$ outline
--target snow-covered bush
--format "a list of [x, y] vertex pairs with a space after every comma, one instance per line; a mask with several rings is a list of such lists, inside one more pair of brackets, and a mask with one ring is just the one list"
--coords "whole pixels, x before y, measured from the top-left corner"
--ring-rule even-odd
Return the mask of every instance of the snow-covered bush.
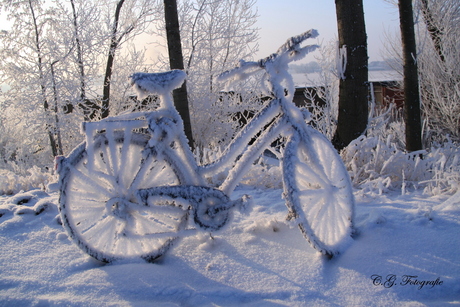
[[264, 189], [282, 188], [282, 173], [279, 164], [275, 163], [272, 158], [262, 157], [252, 166], [250, 173], [249, 171], [242, 179], [242, 183], [259, 188]]
[[14, 171], [4, 169], [0, 169], [0, 195], [7, 194], [9, 195], [17, 193], [21, 191], [28, 191], [34, 189], [40, 189], [45, 190], [47, 185], [57, 179], [48, 171], [42, 171], [39, 167], [34, 166], [27, 170], [27, 174], [22, 174], [21, 176], [21, 172], [18, 168]]
[[341, 153], [343, 159], [349, 171], [354, 187], [361, 189], [362, 193], [372, 192], [380, 194], [390, 190], [400, 190], [403, 194], [410, 189], [421, 189], [426, 193], [431, 194], [454, 193], [459, 190], [460, 172], [460, 148], [449, 139], [441, 143], [435, 144], [425, 150], [409, 153], [405, 152], [404, 135], [404, 124], [401, 117], [394, 117], [391, 106], [386, 112], [370, 119], [366, 137], [363, 135], [349, 144]]
[[232, 139], [237, 132], [258, 110], [262, 108], [262, 104], [260, 96], [253, 90], [257, 87], [250, 85], [251, 81], [248, 83], [237, 85], [229, 91], [213, 92], [200, 91], [200, 87], [195, 87], [190, 84], [191, 91], [191, 118], [196, 147], [217, 149], [219, 147], [225, 147]]
[[[271, 156], [263, 155], [256, 160], [251, 167], [249, 172], [242, 178], [241, 183], [247, 185], [263, 189], [272, 188], [282, 188], [282, 177], [281, 170], [278, 159], [269, 154]], [[205, 164], [210, 163], [217, 159], [221, 155], [222, 151], [220, 147], [212, 150], [196, 148], [194, 153], [196, 158], [199, 162], [199, 164]], [[212, 175], [207, 178], [208, 183], [214, 186], [220, 186], [228, 175], [229, 168], [223, 171]]]

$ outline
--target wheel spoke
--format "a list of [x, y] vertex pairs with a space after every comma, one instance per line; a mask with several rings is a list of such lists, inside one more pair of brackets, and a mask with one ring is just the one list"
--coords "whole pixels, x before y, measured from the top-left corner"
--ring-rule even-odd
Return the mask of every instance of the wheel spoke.
[[[148, 259], [156, 259], [170, 247], [172, 241], [185, 227], [187, 211], [177, 206], [166, 205], [164, 201], [159, 204], [151, 199], [148, 206], [133, 203], [135, 190], [142, 188], [150, 188], [163, 185], [178, 185], [179, 181], [173, 168], [164, 160], [159, 160], [152, 155], [145, 157], [143, 151], [148, 141], [148, 136], [135, 133], [122, 134], [117, 131], [111, 135], [97, 134], [91, 150], [92, 156], [88, 157], [83, 143], [78, 150], [82, 153], [73, 155], [73, 160], [67, 162], [68, 171], [61, 188], [61, 201], [60, 205], [62, 220], [66, 225], [70, 235], [82, 249], [98, 260], [105, 261], [127, 257], [142, 257]], [[92, 164], [88, 163], [91, 158]]]
[[298, 141], [290, 141], [286, 146], [286, 152], [296, 154], [283, 158], [289, 160], [285, 162], [294, 166], [293, 174], [295, 185], [291, 184], [292, 180], [285, 180], [288, 190], [294, 192], [287, 195], [287, 203], [299, 218], [300, 228], [311, 244], [320, 251], [331, 255], [336, 253], [341, 243], [348, 240], [352, 224], [350, 220], [354, 205], [351, 183], [346, 169], [340, 157], [330, 143], [321, 134], [309, 128], [309, 138]]
[[311, 152], [307, 152], [306, 146], [302, 146], [299, 153], [299, 157], [304, 157], [306, 161], [305, 163], [298, 163], [302, 165], [302, 170], [307, 171], [307, 174], [310, 175], [317, 180], [324, 186], [326, 182], [329, 182], [330, 178], [326, 174], [324, 167], [325, 167], [322, 162], [318, 153], [314, 152], [315, 147], [311, 146]]
[[110, 196], [111, 191], [106, 190], [108, 188], [101, 185], [90, 177], [90, 176], [85, 174], [76, 168], [72, 166], [70, 166], [71, 171], [72, 175], [78, 178], [81, 182], [85, 182], [85, 184], [83, 185], [90, 186], [91, 186], [91, 190], [95, 189], [100, 193], [104, 194], [105, 196], [110, 197]]

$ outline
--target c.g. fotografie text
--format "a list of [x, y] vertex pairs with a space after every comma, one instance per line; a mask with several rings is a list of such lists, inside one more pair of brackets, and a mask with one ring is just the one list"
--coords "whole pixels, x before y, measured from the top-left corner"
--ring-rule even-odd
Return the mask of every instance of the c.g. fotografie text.
[[444, 284], [443, 283], [439, 276], [436, 280], [422, 280], [417, 277], [419, 276], [411, 275], [402, 275], [400, 280], [398, 283], [398, 277], [394, 274], [389, 274], [385, 277], [375, 274], [371, 276], [372, 281], [375, 286], [383, 286], [386, 288], [390, 288], [396, 285], [407, 286], [418, 286], [419, 291], [420, 290], [425, 287], [430, 289], [436, 286]]

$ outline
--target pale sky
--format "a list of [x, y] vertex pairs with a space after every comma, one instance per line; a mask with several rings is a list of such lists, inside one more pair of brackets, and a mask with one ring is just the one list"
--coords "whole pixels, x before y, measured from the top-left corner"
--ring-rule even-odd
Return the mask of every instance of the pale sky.
[[[279, 46], [285, 42], [287, 38], [301, 33], [311, 28], [317, 29], [320, 35], [317, 41], [312, 41], [312, 43], [322, 42], [326, 43], [333, 40], [337, 40], [337, 26], [334, 0], [258, 0], [257, 3], [259, 17], [257, 25], [260, 29], [259, 52], [256, 58], [262, 58], [276, 51]], [[376, 61], [382, 59], [382, 51], [386, 38], [385, 33], [393, 34], [399, 31], [399, 16], [397, 7], [383, 0], [363, 0], [366, 27], [368, 39], [368, 47], [369, 61]]]
[[[311, 43], [326, 43], [337, 39], [337, 29], [335, 9], [335, 0], [257, 0], [257, 6], [259, 17], [256, 26], [260, 29], [259, 52], [255, 57], [256, 59], [264, 57], [276, 51], [278, 47], [282, 44], [290, 37], [301, 33], [309, 29], [314, 28], [318, 30], [320, 34], [319, 38]], [[395, 34], [399, 29], [399, 21], [397, 7], [383, 0], [363, 0], [364, 4], [366, 28], [368, 37], [368, 50], [370, 61], [382, 60], [383, 54], [382, 50], [386, 39], [386, 33]], [[6, 20], [3, 13], [0, 17], [0, 29], [5, 29]]]

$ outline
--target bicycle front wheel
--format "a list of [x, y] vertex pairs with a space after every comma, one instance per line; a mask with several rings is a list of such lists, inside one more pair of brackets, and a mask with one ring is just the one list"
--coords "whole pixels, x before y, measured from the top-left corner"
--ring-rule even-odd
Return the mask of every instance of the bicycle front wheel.
[[292, 137], [286, 146], [283, 164], [284, 195], [290, 213], [289, 218], [296, 221], [302, 233], [312, 246], [326, 256], [331, 257], [341, 251], [350, 242], [353, 229], [352, 223], [354, 208], [354, 200], [350, 178], [341, 158], [330, 142], [320, 133], [310, 127], [308, 127], [305, 135], [297, 134]]
[[142, 258], [148, 261], [152, 261], [163, 255], [177, 238], [176, 233], [185, 227], [188, 215], [187, 211], [172, 204], [160, 206], [149, 206], [137, 202], [134, 191], [144, 188], [175, 185], [180, 183], [172, 166], [166, 160], [159, 158], [152, 150], [148, 155], [143, 152], [149, 139], [148, 135], [134, 132], [126, 142], [124, 133], [115, 133], [110, 139], [104, 132], [95, 137], [91, 151], [87, 150], [85, 142], [76, 148], [61, 166], [60, 175], [60, 208], [61, 220], [69, 235], [80, 248], [91, 256], [102, 262], [110, 262], [115, 260], [131, 258]]

